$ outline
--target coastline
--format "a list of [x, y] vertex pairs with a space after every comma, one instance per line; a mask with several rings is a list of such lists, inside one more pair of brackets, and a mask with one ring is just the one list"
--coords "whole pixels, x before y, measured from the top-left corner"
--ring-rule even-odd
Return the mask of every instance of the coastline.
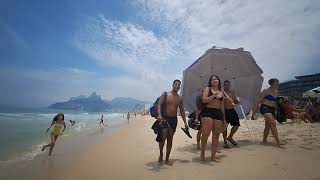
[[[171, 159], [174, 163], [174, 166], [159, 165], [157, 161], [158, 155], [158, 144], [155, 140], [156, 136], [150, 128], [155, 120], [149, 116], [144, 116], [133, 121], [107, 136], [102, 138], [99, 142], [87, 148], [87, 150], [73, 156], [68, 156], [66, 150], [59, 144], [60, 148], [55, 151], [52, 158], [39, 158], [36, 162], [31, 165], [31, 171], [22, 176], [23, 173], [18, 174], [14, 177], [7, 177], [12, 180], [16, 178], [39, 179], [75, 179], [79, 180], [86, 179], [153, 179], [157, 180], [164, 179], [210, 179], [215, 178], [227, 180], [236, 179], [244, 180], [263, 179], [314, 180], [320, 178], [320, 173], [317, 168], [320, 164], [320, 123], [308, 124], [278, 124], [278, 130], [282, 141], [287, 143], [281, 148], [275, 147], [273, 143], [274, 139], [270, 134], [268, 139], [270, 143], [264, 145], [260, 144], [264, 125], [264, 121], [260, 118], [254, 121], [247, 121], [255, 141], [251, 141], [244, 120], [241, 121], [242, 125], [234, 138], [238, 142], [239, 146], [234, 148], [231, 144], [231, 149], [221, 149], [222, 153], [218, 155], [222, 162], [220, 163], [215, 163], [208, 160], [201, 162], [199, 157], [200, 153], [196, 148], [195, 139], [196, 131], [190, 130], [191, 134], [194, 138], [190, 139], [180, 130], [183, 124], [180, 116], [176, 133], [174, 137], [171, 155]], [[207, 158], [210, 154], [210, 141], [208, 142], [206, 153]], [[219, 140], [221, 147], [222, 135]], [[38, 174], [33, 174], [30, 172], [38, 172]]]

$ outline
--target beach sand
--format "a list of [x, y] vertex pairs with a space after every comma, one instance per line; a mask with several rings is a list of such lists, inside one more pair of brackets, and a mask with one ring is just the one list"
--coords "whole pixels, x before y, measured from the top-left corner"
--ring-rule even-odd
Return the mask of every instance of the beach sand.
[[[71, 159], [66, 158], [64, 163], [53, 163], [55, 160], [55, 155], [49, 160], [43, 163], [41, 167], [37, 167], [43, 173], [41, 178], [49, 179], [70, 180], [74, 179], [81, 180], [86, 180], [90, 179], [94, 180], [111, 179], [120, 180], [137, 179], [170, 180], [177, 179], [186, 180], [190, 179], [205, 180], [220, 179], [229, 180], [233, 179], [244, 180], [262, 179], [320, 180], [320, 124], [307, 124], [303, 123], [299, 124], [278, 124], [278, 130], [282, 141], [287, 144], [280, 148], [273, 146], [274, 140], [270, 132], [269, 139], [270, 144], [264, 145], [260, 144], [264, 125], [264, 121], [260, 119], [253, 121], [248, 119], [248, 124], [252, 132], [255, 142], [252, 142], [246, 126], [245, 121], [241, 121], [242, 124], [234, 138], [240, 146], [236, 147], [230, 144], [231, 149], [222, 149], [218, 157], [223, 162], [217, 163], [209, 161], [211, 141], [211, 137], [209, 137], [206, 154], [207, 158], [205, 162], [200, 161], [199, 157], [200, 153], [196, 148], [196, 131], [190, 129], [193, 138], [189, 139], [180, 128], [183, 124], [182, 120], [179, 116], [179, 122], [176, 133], [174, 137], [171, 158], [174, 163], [174, 166], [162, 165], [158, 165], [157, 159], [159, 154], [158, 149], [158, 144], [155, 140], [156, 136], [150, 128], [155, 120], [149, 116], [144, 116], [143, 118], [133, 121], [127, 126], [107, 137], [99, 143], [75, 158]], [[222, 135], [220, 138], [220, 146], [222, 146]]]

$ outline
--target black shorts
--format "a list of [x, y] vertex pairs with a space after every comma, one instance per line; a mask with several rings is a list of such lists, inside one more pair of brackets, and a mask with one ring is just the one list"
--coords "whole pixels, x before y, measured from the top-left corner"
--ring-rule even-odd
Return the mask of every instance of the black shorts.
[[276, 112], [275, 114], [276, 110], [274, 107], [273, 107], [263, 104], [261, 104], [260, 107], [260, 113], [263, 115], [267, 113], [269, 113], [273, 114], [274, 117], [276, 117]]
[[207, 107], [203, 109], [200, 114], [202, 118], [203, 117], [210, 117], [210, 118], [223, 121], [224, 117], [223, 114], [220, 109], [212, 108], [207, 108]]
[[236, 109], [225, 109], [225, 115], [227, 124], [228, 123], [232, 126], [240, 126], [240, 123], [238, 115], [236, 111], [234, 110]]
[[171, 127], [174, 132], [176, 131], [177, 123], [178, 119], [177, 121], [177, 117], [169, 117], [166, 116], [162, 118], [167, 121], [169, 126]]

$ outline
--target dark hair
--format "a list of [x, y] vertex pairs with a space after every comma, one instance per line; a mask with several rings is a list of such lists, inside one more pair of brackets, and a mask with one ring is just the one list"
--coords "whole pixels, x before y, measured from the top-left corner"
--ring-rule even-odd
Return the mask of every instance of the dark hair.
[[177, 79], [173, 81], [173, 85], [175, 82], [179, 82], [181, 85], [181, 81]]
[[53, 121], [57, 121], [59, 116], [62, 115], [63, 117], [63, 122], [64, 120], [64, 114], [62, 113], [60, 113], [56, 115], [53, 119]]
[[213, 75], [209, 78], [208, 87], [212, 87], [211, 82], [212, 78], [215, 77], [219, 80], [218, 89], [221, 90], [221, 82], [220, 78], [216, 75]]
[[230, 83], [230, 81], [229, 80], [225, 80], [224, 83]]
[[271, 78], [273, 79], [269, 79], [268, 83], [270, 84], [268, 85], [272, 85], [276, 82], [279, 82], [279, 80], [275, 78]]

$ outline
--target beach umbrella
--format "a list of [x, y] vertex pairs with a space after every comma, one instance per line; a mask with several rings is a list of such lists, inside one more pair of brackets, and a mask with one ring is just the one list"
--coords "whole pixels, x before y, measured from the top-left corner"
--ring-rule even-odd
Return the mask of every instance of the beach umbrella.
[[306, 98], [319, 98], [320, 92], [320, 87], [316, 87], [316, 88], [310, 90], [305, 92], [304, 94], [303, 92], [303, 97]]
[[190, 112], [196, 111], [196, 97], [203, 88], [208, 86], [208, 82], [211, 75], [218, 75], [222, 82], [225, 80], [230, 80], [232, 88], [235, 92], [241, 103], [241, 106], [234, 106], [240, 118], [246, 118], [245, 115], [249, 113], [255, 103], [258, 94], [260, 93], [263, 81], [262, 73], [264, 72], [261, 69], [256, 63], [250, 52], [242, 50], [243, 48], [236, 49], [220, 48], [222, 49], [212, 48], [208, 50], [197, 60], [193, 64], [183, 71], [182, 96], [184, 100], [184, 107]]

